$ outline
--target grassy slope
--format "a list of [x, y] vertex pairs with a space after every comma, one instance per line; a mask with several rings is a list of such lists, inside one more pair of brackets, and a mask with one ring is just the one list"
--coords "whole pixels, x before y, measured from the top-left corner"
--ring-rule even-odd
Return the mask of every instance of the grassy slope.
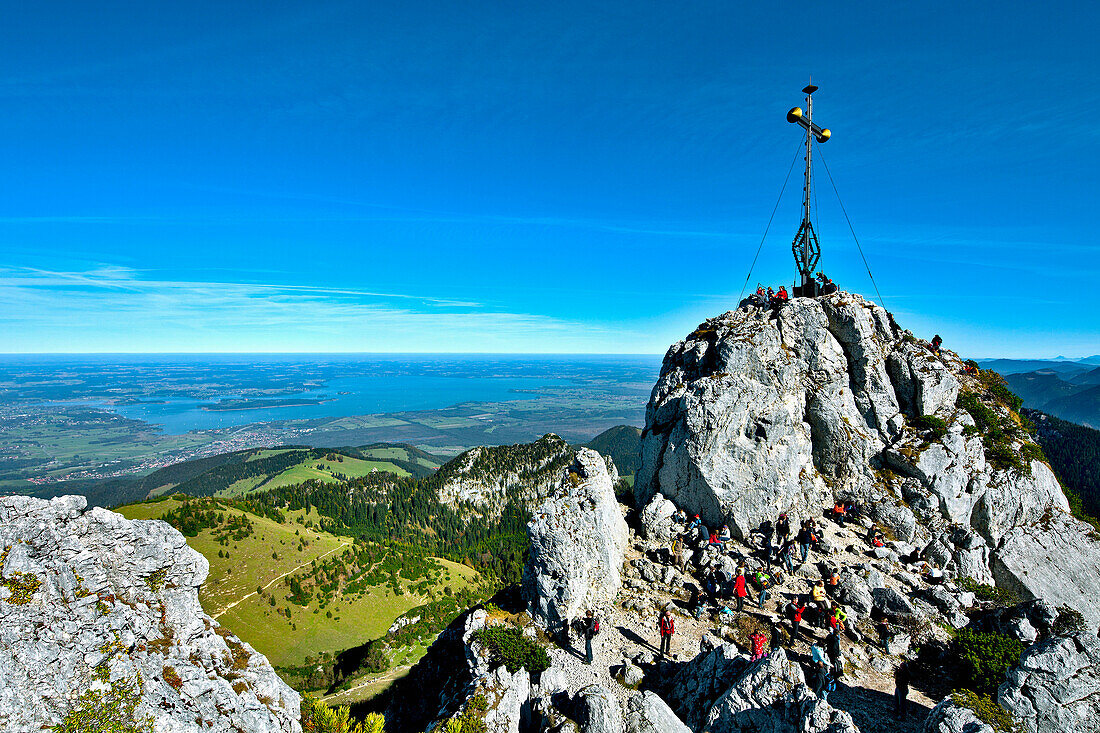
[[216, 496], [234, 497], [244, 495], [257, 488], [267, 489], [296, 484], [312, 479], [329, 482], [337, 480], [334, 474], [338, 473], [351, 478], [355, 478], [367, 475], [375, 471], [382, 471], [394, 473], [400, 476], [408, 476], [409, 472], [388, 461], [370, 461], [344, 456], [342, 462], [320, 459], [305, 460], [288, 468], [266, 481], [260, 476], [243, 479], [218, 492]]
[[[426, 600], [409, 593], [399, 597], [384, 587], [374, 587], [362, 596], [342, 597], [317, 614], [311, 613], [318, 603], [302, 608], [284, 599], [288, 591], [282, 579], [271, 585], [262, 598], [254, 594], [258, 586], [265, 586], [283, 574], [322, 556], [337, 557], [350, 540], [304, 527], [293, 520], [304, 517], [302, 512], [291, 512], [285, 525], [254, 515], [248, 515], [256, 528], [252, 536], [226, 547], [213, 541], [211, 530], [205, 530], [186, 541], [207, 558], [211, 567], [210, 574], [200, 593], [204, 610], [267, 657], [273, 664], [283, 666], [303, 663], [306, 656], [323, 651], [337, 651], [366, 642], [383, 634], [396, 617]], [[130, 519], [155, 519], [180, 504], [174, 498], [165, 501], [130, 505], [117, 510]], [[474, 580], [476, 570], [441, 559], [445, 569], [441, 583], [456, 589]], [[290, 620], [276, 613], [276, 608], [291, 608]], [[300, 537], [310, 542], [302, 551], [297, 550]], [[218, 616], [230, 603], [245, 598], [223, 615]], [[229, 558], [218, 557], [218, 550], [228, 551]], [[271, 607], [268, 598], [276, 597], [276, 607]]]

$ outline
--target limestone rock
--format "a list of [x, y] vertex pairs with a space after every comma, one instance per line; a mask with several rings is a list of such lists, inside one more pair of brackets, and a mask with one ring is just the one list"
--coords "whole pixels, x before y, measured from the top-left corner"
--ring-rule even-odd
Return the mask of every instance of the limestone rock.
[[523, 707], [527, 702], [531, 691], [529, 674], [526, 670], [520, 669], [512, 675], [502, 664], [489, 676], [486, 685], [488, 709], [484, 717], [487, 733], [519, 733]]
[[565, 440], [553, 434], [548, 434], [533, 443], [504, 446], [477, 447], [461, 454], [441, 467], [435, 475], [439, 480], [439, 497], [441, 502], [455, 508], [468, 503], [493, 516], [498, 516], [511, 498], [524, 507], [532, 507], [541, 501], [557, 486], [562, 469], [573, 461], [573, 451]]
[[663, 689], [664, 698], [680, 718], [695, 732], [702, 729], [709, 708], [732, 684], [748, 665], [748, 660], [738, 652], [733, 644], [721, 643], [711, 646], [715, 640], [705, 636], [703, 641], [709, 648], [702, 651], [692, 660], [681, 666]]
[[677, 717], [661, 697], [652, 691], [646, 691], [633, 696], [627, 701], [624, 719], [626, 733], [690, 733], [690, 729]]
[[619, 703], [613, 692], [599, 685], [591, 685], [577, 692], [577, 721], [580, 726], [581, 733], [623, 733], [624, 727], [622, 714]]
[[299, 695], [281, 681], [265, 658], [202, 613], [197, 590], [208, 574], [208, 561], [187, 546], [181, 533], [162, 521], [132, 521], [100, 507], [84, 513], [85, 497], [60, 497], [52, 501], [16, 496], [0, 498], [0, 570], [5, 584], [0, 592], [0, 730], [16, 732], [38, 731], [63, 719], [113, 704], [135, 722], [152, 721], [155, 733], [213, 731], [299, 732]]
[[610, 474], [603, 458], [595, 450], [577, 450], [574, 465], [564, 473], [557, 487], [547, 499], [535, 509], [527, 530], [532, 543], [522, 586], [532, 617], [546, 628], [554, 629], [590, 608], [594, 609], [613, 601], [621, 586], [620, 572], [627, 542], [627, 526], [614, 495], [613, 484], [617, 477]]
[[995, 733], [993, 728], [979, 719], [975, 712], [954, 702], [950, 695], [934, 707], [926, 719], [922, 729], [922, 733]]
[[1090, 630], [1073, 637], [1054, 637], [1034, 645], [1024, 652], [1017, 667], [1009, 672], [1006, 682], [1001, 685], [997, 697], [998, 702], [1020, 722], [1028, 733], [1052, 731], [1073, 731], [1077, 733], [1095, 733], [1100, 730], [1100, 639]]
[[1068, 606], [1082, 613], [1093, 628], [1100, 624], [1100, 607], [1096, 604], [1100, 596], [1100, 553], [1094, 530], [1064, 514], [1055, 514], [1045, 522], [1015, 529], [1007, 534], [993, 561], [993, 574], [998, 586], [1012, 589], [1025, 599], [1041, 599], [1057, 606]]
[[672, 518], [676, 511], [676, 507], [672, 502], [660, 495], [655, 495], [639, 514], [639, 518], [644, 534], [647, 539], [659, 541], [667, 541], [671, 538], [672, 530]]
[[[1027, 598], [1047, 598], [1079, 610], [1093, 624], [1100, 623], [1100, 537], [1068, 514], [1068, 503], [1048, 465], [1033, 460], [1021, 470], [987, 461], [985, 440], [959, 398], [976, 399], [1008, 423], [1014, 420], [978, 377], [967, 372], [960, 357], [946, 350], [937, 355], [900, 329], [887, 311], [851, 293], [839, 292], [820, 298], [796, 298], [778, 310], [744, 306], [707, 321], [669, 349], [648, 403], [635, 491], [638, 506], [665, 506], [652, 500], [659, 494], [714, 528], [726, 523], [739, 538], [782, 511], [814, 515], [840, 497], [860, 503], [869, 518], [889, 528], [900, 542], [877, 553], [892, 563], [916, 550], [949, 574], [1011, 587]], [[926, 414], [943, 421], [943, 430], [913, 427]], [[1027, 436], [1017, 434], [1005, 446], [1019, 452]]]
[[705, 729], [714, 733], [755, 733], [759, 731], [787, 731], [792, 730], [816, 733], [858, 733], [858, 729], [848, 713], [833, 708], [810, 691], [798, 664], [788, 659], [781, 648], [772, 652], [764, 659], [750, 665], [734, 683], [713, 705], [707, 715]]

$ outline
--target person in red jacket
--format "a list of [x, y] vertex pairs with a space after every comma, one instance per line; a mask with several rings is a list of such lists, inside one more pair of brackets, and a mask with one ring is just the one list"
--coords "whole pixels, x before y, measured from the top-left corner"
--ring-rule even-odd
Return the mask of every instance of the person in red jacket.
[[738, 567], [738, 573], [735, 580], [734, 589], [737, 606], [737, 612], [743, 612], [744, 601], [748, 594], [745, 575], [743, 567]]
[[671, 643], [672, 636], [675, 632], [675, 625], [674, 620], [670, 613], [668, 608], [664, 608], [658, 619], [658, 628], [661, 636], [660, 647], [660, 657], [663, 659], [670, 655]]
[[765, 651], [767, 640], [763, 633], [758, 630], [750, 636], [751, 648], [751, 661], [754, 662], [765, 657], [768, 653]]
[[791, 643], [793, 644], [797, 639], [799, 634], [799, 630], [803, 615], [807, 604], [801, 597], [794, 602], [794, 612], [792, 618], [792, 622]]

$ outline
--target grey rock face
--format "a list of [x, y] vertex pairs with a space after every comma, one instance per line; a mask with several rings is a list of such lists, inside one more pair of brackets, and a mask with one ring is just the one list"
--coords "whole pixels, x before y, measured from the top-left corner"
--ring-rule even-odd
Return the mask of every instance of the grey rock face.
[[528, 530], [531, 541], [531, 551], [521, 587], [533, 618], [547, 629], [558, 629], [560, 624], [613, 601], [621, 586], [620, 572], [627, 542], [627, 526], [614, 495], [613, 483], [617, 478], [600, 455], [588, 448], [577, 451], [575, 464], [566, 471], [553, 493], [535, 509]]
[[1073, 731], [1077, 733], [1095, 733], [1100, 730], [1100, 639], [1090, 630], [1074, 637], [1055, 637], [1034, 645], [1024, 652], [1017, 667], [1009, 672], [1006, 682], [999, 688], [997, 700], [1004, 708], [1013, 714], [1029, 733], [1052, 731]]
[[279, 679], [266, 659], [202, 613], [197, 591], [209, 571], [206, 559], [186, 545], [181, 533], [161, 521], [132, 521], [100, 507], [84, 513], [85, 497], [68, 496], [48, 501], [27, 497], [0, 497], [0, 570], [5, 584], [0, 591], [0, 730], [34, 732], [74, 715], [115, 703], [135, 721], [151, 721], [156, 733], [212, 731], [299, 732], [299, 695]]
[[[660, 494], [713, 527], [728, 524], [739, 538], [784, 510], [805, 517], [841, 498], [859, 501], [871, 518], [892, 530], [906, 554], [918, 549], [922, 557], [958, 575], [1014, 587], [1026, 598], [1049, 598], [1079, 610], [1093, 623], [1100, 623], [1100, 538], [1069, 516], [1067, 502], [1054, 475], [1044, 463], [1032, 460], [1028, 471], [998, 468], [987, 461], [982, 436], [974, 433], [974, 419], [956, 403], [960, 393], [973, 394], [1009, 421], [1007, 410], [997, 404], [977, 377], [967, 373], [959, 356], [945, 351], [937, 357], [898, 327], [888, 313], [857, 295], [839, 292], [819, 299], [797, 298], [777, 311], [746, 306], [709, 320], [669, 350], [648, 404], [635, 492], [640, 507]], [[945, 421], [943, 435], [911, 427], [924, 414]], [[878, 554], [896, 563], [897, 552], [885, 549]]]
[[[1019, 527], [1009, 532], [993, 557], [992, 570], [998, 586], [1014, 590], [1025, 599], [1040, 599], [1056, 606], [1068, 606], [1081, 612], [1094, 628], [1100, 621], [1100, 611], [1095, 603], [1100, 597], [1100, 559], [1092, 552], [1096, 544], [1095, 533], [1088, 526], [1065, 515], [1055, 514], [1047, 520], [1034, 525]], [[1092, 603], [1082, 602], [1082, 595], [1091, 596]]]
[[650, 691], [645, 691], [631, 697], [627, 702], [624, 720], [626, 733], [691, 733], [686, 725], [679, 720], [662, 698]]

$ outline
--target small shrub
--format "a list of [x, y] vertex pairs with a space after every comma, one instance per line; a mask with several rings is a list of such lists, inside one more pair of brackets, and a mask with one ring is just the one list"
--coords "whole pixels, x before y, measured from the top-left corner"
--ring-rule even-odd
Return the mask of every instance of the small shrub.
[[955, 704], [972, 710], [980, 720], [990, 726], [998, 733], [1016, 733], [1019, 729], [1014, 717], [997, 703], [988, 695], [980, 695], [968, 689], [963, 689], [952, 692], [952, 699]]
[[137, 718], [136, 711], [141, 701], [142, 682], [140, 677], [135, 680], [121, 680], [111, 683], [107, 690], [88, 690], [81, 694], [60, 724], [48, 728], [56, 733], [153, 733], [153, 718]]
[[1082, 614], [1076, 610], [1065, 606], [1058, 607], [1058, 615], [1055, 621], [1052, 625], [1052, 633], [1057, 636], [1071, 636], [1083, 633], [1086, 629], [1086, 625], [1085, 620]]
[[178, 691], [183, 686], [183, 681], [173, 666], [165, 665], [162, 670], [162, 677], [169, 685]]
[[965, 629], [958, 632], [951, 645], [958, 665], [957, 676], [965, 689], [971, 690], [978, 694], [993, 695], [1004, 680], [1008, 669], [1016, 665], [1025, 648], [1021, 642], [1013, 638], [994, 632], [976, 632]]
[[1021, 459], [1021, 454], [1013, 450], [1011, 446], [1007, 442], [999, 441], [992, 444], [991, 446], [987, 444], [985, 453], [988, 461], [996, 468], [1007, 470], [1011, 469], [1023, 472], [1030, 473], [1030, 465], [1024, 463]]
[[346, 706], [331, 708], [325, 703], [305, 693], [301, 700], [300, 720], [304, 733], [384, 733], [384, 717], [376, 713], [368, 715], [364, 723], [353, 723], [350, 714], [350, 709]]
[[144, 581], [153, 593], [158, 593], [163, 586], [168, 570], [166, 567], [157, 570], [145, 577]]
[[1048, 462], [1041, 447], [1034, 443], [1024, 443], [1020, 449], [1020, 457], [1028, 462], [1035, 461]]
[[947, 434], [947, 427], [946, 423], [943, 419], [930, 415], [922, 415], [913, 419], [911, 423], [912, 427], [918, 430], [926, 432], [926, 440], [940, 440]]
[[980, 583], [970, 578], [963, 577], [958, 579], [957, 583], [964, 590], [974, 593], [977, 600], [988, 602], [997, 607], [1003, 608], [1015, 605], [1020, 602], [1019, 596], [1014, 592], [1010, 590]]
[[41, 585], [41, 581], [35, 574], [19, 572], [13, 572], [11, 578], [3, 579], [0, 584], [8, 588], [10, 594], [6, 601], [13, 605], [24, 605], [29, 604], [34, 594]]
[[550, 666], [549, 656], [545, 648], [536, 642], [523, 636], [518, 628], [504, 626], [497, 626], [480, 629], [473, 636], [488, 649], [494, 661], [505, 665], [509, 672], [513, 673], [524, 667], [530, 673], [542, 672]]

